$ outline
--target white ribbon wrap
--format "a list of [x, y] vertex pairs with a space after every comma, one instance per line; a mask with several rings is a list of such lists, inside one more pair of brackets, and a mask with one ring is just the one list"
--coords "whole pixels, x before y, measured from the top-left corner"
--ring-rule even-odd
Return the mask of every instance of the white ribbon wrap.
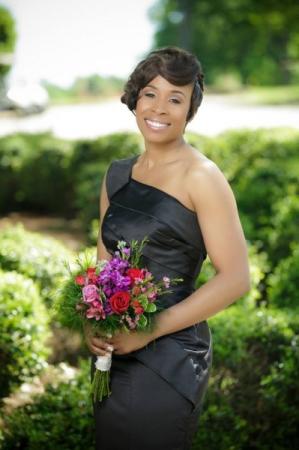
[[102, 356], [97, 356], [97, 358], [95, 364], [96, 369], [102, 371], [109, 371], [111, 367], [112, 358], [112, 354], [110, 352], [109, 354]]

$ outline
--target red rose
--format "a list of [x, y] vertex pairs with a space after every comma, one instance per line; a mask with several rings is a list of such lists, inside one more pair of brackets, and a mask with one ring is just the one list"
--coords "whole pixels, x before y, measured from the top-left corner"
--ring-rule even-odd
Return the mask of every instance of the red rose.
[[96, 269], [97, 268], [89, 267], [86, 271], [88, 276], [89, 276], [95, 273]]
[[142, 279], [144, 278], [144, 274], [143, 271], [137, 268], [132, 268], [128, 269], [126, 274], [131, 278], [133, 284], [136, 278], [140, 278]]
[[75, 281], [77, 285], [83, 286], [85, 283], [85, 279], [83, 275], [79, 275], [75, 277]]
[[121, 291], [116, 293], [109, 299], [109, 300], [111, 307], [111, 308], [115, 313], [120, 314], [124, 313], [128, 309], [130, 301], [131, 298], [129, 293], [127, 292]]

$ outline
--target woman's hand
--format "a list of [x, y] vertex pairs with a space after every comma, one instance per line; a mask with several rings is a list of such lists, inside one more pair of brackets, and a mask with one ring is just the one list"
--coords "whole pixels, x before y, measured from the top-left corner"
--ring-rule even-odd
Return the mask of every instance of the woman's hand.
[[143, 332], [131, 331], [129, 332], [119, 332], [115, 334], [112, 338], [107, 339], [108, 344], [112, 345], [114, 349], [114, 353], [120, 355], [132, 352], [141, 348], [145, 346], [154, 339], [150, 332]]
[[114, 349], [111, 346], [107, 341], [107, 337], [103, 336], [95, 336], [90, 325], [86, 324], [84, 326], [85, 341], [88, 348], [91, 352], [98, 356], [104, 356], [106, 355]]

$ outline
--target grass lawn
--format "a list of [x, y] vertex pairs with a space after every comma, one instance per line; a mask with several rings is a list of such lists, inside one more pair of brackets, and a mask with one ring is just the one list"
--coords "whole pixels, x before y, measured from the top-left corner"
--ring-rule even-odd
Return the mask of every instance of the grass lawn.
[[299, 105], [299, 85], [292, 85], [290, 86], [260, 86], [262, 87], [255, 86], [249, 87], [234, 93], [229, 94], [233, 100], [239, 103], [245, 103], [255, 105]]

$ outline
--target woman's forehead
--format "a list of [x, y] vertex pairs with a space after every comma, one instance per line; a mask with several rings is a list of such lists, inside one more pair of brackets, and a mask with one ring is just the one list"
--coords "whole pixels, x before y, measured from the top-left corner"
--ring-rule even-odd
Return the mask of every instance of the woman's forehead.
[[176, 85], [168, 81], [167, 79], [160, 75], [158, 75], [155, 77], [147, 83], [145, 87], [151, 87], [158, 90], [168, 90], [174, 92], [186, 94], [187, 93], [191, 90], [193, 89], [193, 83], [190, 83], [182, 86]]

